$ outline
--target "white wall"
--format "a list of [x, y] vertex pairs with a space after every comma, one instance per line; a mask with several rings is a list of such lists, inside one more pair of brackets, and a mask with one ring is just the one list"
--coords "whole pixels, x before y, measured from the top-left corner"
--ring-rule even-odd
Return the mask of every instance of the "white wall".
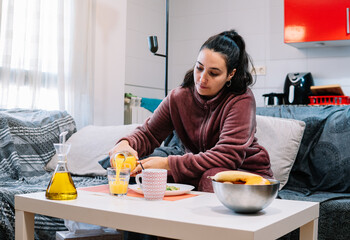
[[266, 76], [258, 76], [257, 81], [253, 88], [258, 106], [263, 106], [263, 99], [262, 94], [272, 92], [283, 92], [283, 85], [287, 72], [311, 72], [314, 78], [315, 85], [334, 84], [341, 84], [345, 94], [350, 96], [350, 47], [338, 47], [316, 48], [298, 49], [283, 43], [284, 8], [282, 0], [190, 0], [171, 1], [170, 10], [171, 15], [170, 28], [170, 72], [170, 88], [174, 87], [181, 83], [184, 73], [193, 66], [200, 46], [208, 37], [221, 31], [229, 29], [236, 29], [245, 39], [248, 53], [252, 56], [254, 64], [266, 66]]
[[159, 48], [158, 53], [165, 54], [165, 1], [161, 0], [95, 0], [95, 43], [94, 104], [94, 125], [110, 125], [123, 124], [124, 120], [124, 92], [130, 92], [140, 97], [159, 98], [164, 98], [165, 59], [161, 57], [156, 57], [149, 51], [148, 46], [147, 37], [151, 35], [158, 35]]
[[127, 0], [97, 0], [95, 3], [96, 10], [95, 32], [95, 51], [94, 88], [94, 125], [114, 125], [123, 124], [124, 102], [125, 63], [126, 28], [126, 24]]
[[[346, 95], [350, 95], [350, 47], [334, 47], [298, 49], [283, 43], [283, 29], [284, 19], [283, 0], [170, 0], [169, 41], [169, 89], [173, 89], [180, 84], [186, 71], [192, 68], [197, 56], [199, 47], [209, 36], [232, 28], [237, 30], [245, 39], [248, 53], [252, 56], [255, 65], [261, 65], [266, 66], [266, 75], [257, 77], [257, 81], [253, 88], [258, 106], [263, 106], [263, 99], [262, 94], [272, 92], [283, 92], [283, 85], [287, 72], [312, 72], [316, 85], [333, 84], [341, 84]], [[165, 54], [165, 0], [96, 0], [96, 42], [95, 57], [96, 61], [95, 78], [95, 124], [100, 125], [118, 124], [123, 123], [123, 98], [124, 92], [130, 92], [140, 97], [159, 98], [164, 98], [164, 79], [165, 59], [151, 54], [148, 49], [147, 36], [158, 35], [159, 48], [158, 53]]]
[[157, 98], [162, 99], [165, 95], [164, 91], [165, 69], [165, 58], [163, 57], [154, 56], [149, 50], [147, 36], [157, 35], [158, 39], [159, 48], [157, 53], [161, 54], [165, 54], [165, 0], [128, 0], [127, 14], [126, 55], [126, 68], [125, 91], [132, 93], [140, 97]]

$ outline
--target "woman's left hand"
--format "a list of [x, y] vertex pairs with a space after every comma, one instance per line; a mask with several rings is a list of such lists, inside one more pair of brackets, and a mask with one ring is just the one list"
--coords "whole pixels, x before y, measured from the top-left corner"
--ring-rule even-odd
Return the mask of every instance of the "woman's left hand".
[[[163, 169], [170, 170], [168, 159], [167, 157], [150, 157], [139, 161], [142, 165], [144, 169], [152, 168], [157, 169]], [[132, 177], [133, 176], [142, 171], [140, 164], [138, 164], [135, 169], [131, 172]]]

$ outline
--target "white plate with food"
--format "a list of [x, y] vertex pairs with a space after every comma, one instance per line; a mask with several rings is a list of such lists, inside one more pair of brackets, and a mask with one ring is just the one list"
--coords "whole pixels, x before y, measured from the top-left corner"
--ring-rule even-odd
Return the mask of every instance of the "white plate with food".
[[[167, 188], [165, 192], [165, 196], [169, 196], [180, 195], [187, 193], [194, 189], [194, 186], [185, 184], [167, 183]], [[132, 184], [134, 185], [129, 185], [129, 188], [136, 192], [140, 194], [144, 194], [143, 193], [142, 189], [136, 184]]]

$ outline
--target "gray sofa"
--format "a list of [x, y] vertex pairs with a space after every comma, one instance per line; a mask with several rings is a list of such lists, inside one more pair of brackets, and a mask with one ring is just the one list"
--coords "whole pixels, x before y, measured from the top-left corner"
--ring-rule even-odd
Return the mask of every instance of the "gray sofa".
[[[314, 201], [320, 203], [319, 229], [318, 236], [318, 240], [350, 240], [350, 183], [349, 179], [350, 173], [350, 106], [308, 106], [282, 105], [281, 106], [265, 107], [257, 108], [257, 114], [259, 115], [301, 120], [305, 122], [306, 126], [298, 153], [287, 183], [279, 193], [278, 197], [283, 199], [307, 201]], [[290, 234], [286, 235], [281, 239], [298, 239], [298, 229]]]
[[[350, 173], [350, 116], [350, 106], [331, 106], [317, 107], [286, 105], [280, 106], [257, 108], [257, 115], [303, 120], [306, 126], [299, 150], [287, 183], [279, 193], [278, 197], [284, 199], [320, 202], [319, 233], [318, 240], [350, 240], [350, 182], [347, 177]], [[74, 120], [65, 112], [32, 110], [0, 110], [0, 209], [1, 213], [0, 226], [0, 239], [14, 239], [14, 195], [16, 194], [46, 190], [51, 174], [44, 170], [44, 166], [54, 155], [53, 143], [58, 141], [59, 132], [69, 131], [69, 136], [76, 132]], [[67, 230], [62, 219], [56, 219], [36, 214], [35, 219], [35, 239], [54, 239], [56, 231]], [[180, 154], [184, 151], [176, 137], [170, 137], [164, 142], [164, 146], [155, 150], [154, 155]], [[89, 186], [108, 183], [105, 177], [81, 176], [72, 176], [76, 187]], [[300, 238], [297, 229], [291, 233], [281, 238], [283, 240]]]

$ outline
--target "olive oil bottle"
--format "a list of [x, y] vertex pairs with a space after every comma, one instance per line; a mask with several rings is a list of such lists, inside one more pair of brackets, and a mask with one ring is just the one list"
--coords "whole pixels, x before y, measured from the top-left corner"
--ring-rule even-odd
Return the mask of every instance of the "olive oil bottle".
[[58, 161], [57, 165], [53, 174], [46, 190], [46, 198], [53, 200], [72, 200], [77, 198], [77, 191], [71, 176], [67, 168], [67, 156], [70, 149], [71, 144], [65, 144], [65, 135], [68, 132], [63, 132], [63, 142], [60, 134], [60, 144], [54, 144], [55, 149], [58, 157]]

